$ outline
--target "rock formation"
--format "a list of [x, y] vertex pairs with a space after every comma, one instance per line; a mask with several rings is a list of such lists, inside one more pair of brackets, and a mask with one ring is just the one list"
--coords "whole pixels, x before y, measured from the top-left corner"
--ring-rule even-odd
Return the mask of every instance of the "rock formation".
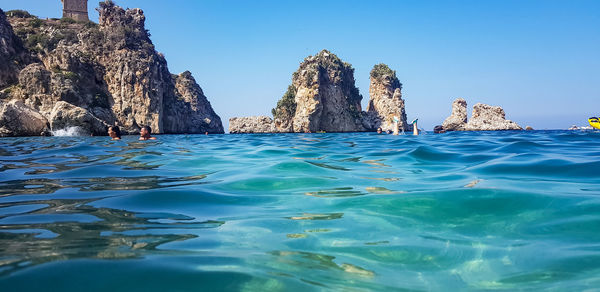
[[4, 12], [0, 8], [0, 88], [3, 88], [9, 85], [16, 83], [17, 81], [18, 74], [24, 53], [24, 49], [20, 40], [13, 32], [12, 28], [9, 23]]
[[[145, 27], [145, 17], [141, 9], [122, 9], [109, 1], [99, 3], [99, 24], [88, 22], [75, 22], [69, 19], [55, 20], [41, 20], [34, 17], [23, 18], [9, 17], [10, 24], [4, 19], [4, 12], [0, 14], [0, 103], [16, 100], [22, 101], [24, 105], [43, 116], [52, 130], [71, 125], [77, 126], [96, 135], [106, 134], [106, 126], [116, 124], [122, 127], [124, 133], [137, 134], [141, 126], [150, 125], [155, 133], [224, 133], [219, 116], [215, 114], [204, 93], [189, 72], [173, 76], [169, 71], [164, 56], [156, 52]], [[27, 64], [3, 62], [8, 58], [18, 59], [20, 50], [27, 52]], [[19, 131], [5, 132], [1, 135], [21, 135]], [[25, 48], [20, 47], [20, 38]]]
[[497, 106], [492, 106], [480, 103], [474, 104], [472, 115], [465, 128], [466, 130], [471, 131], [481, 131], [504, 130], [524, 130], [519, 125], [512, 121], [505, 119], [505, 112], [501, 107]]
[[313, 56], [307, 57], [300, 65], [299, 69], [293, 73], [292, 83], [272, 111], [274, 119], [271, 124], [269, 117], [234, 118], [230, 120], [230, 133], [265, 133], [272, 127], [271, 132], [287, 133], [292, 132], [346, 132], [373, 131], [379, 127], [389, 130], [393, 130], [393, 116], [399, 117], [399, 126], [401, 130], [411, 130], [412, 126], [407, 124], [403, 98], [401, 91], [402, 85], [392, 70], [385, 64], [376, 65], [371, 72], [370, 99], [367, 112], [363, 112], [361, 106], [362, 97], [355, 85], [354, 70], [349, 63], [344, 62], [331, 52], [324, 50]]
[[457, 98], [459, 99], [454, 100], [452, 104], [452, 112], [450, 116], [443, 122], [442, 126], [445, 131], [461, 131], [465, 130], [465, 128], [467, 121], [467, 104], [465, 100], [461, 98]]
[[18, 100], [13, 100], [1, 104], [0, 109], [0, 136], [16, 135], [17, 136], [34, 136], [41, 135], [48, 127], [48, 121], [40, 114], [36, 111], [28, 107]]
[[249, 117], [230, 118], [229, 122], [229, 133], [233, 134], [246, 133], [273, 133], [276, 131], [274, 121], [270, 117], [264, 116], [253, 116]]
[[200, 87], [196, 82], [192, 75], [188, 70], [178, 75], [172, 75], [175, 82], [175, 100], [169, 100], [165, 105], [165, 132], [172, 133], [223, 133], [223, 128], [220, 117], [213, 110], [210, 103]]
[[344, 62], [331, 52], [324, 50], [315, 55], [307, 57], [300, 65], [299, 69], [293, 74], [292, 83], [285, 95], [278, 103], [277, 107], [273, 110], [277, 132], [316, 132], [320, 131], [333, 132], [346, 132], [365, 131], [362, 122], [361, 103], [362, 97], [355, 86], [354, 71], [350, 64]]
[[402, 85], [396, 76], [396, 73], [384, 64], [379, 64], [374, 66], [370, 73], [370, 86], [369, 90], [370, 98], [367, 108], [367, 113], [375, 118], [375, 124], [367, 127], [370, 128], [376, 128], [381, 127], [383, 131], [389, 130], [394, 131], [395, 126], [394, 117], [399, 117], [398, 127], [401, 130], [407, 131], [412, 130], [412, 125], [408, 125], [405, 110], [404, 100], [402, 98]]
[[443, 129], [446, 131], [482, 131], [505, 130], [523, 130], [520, 126], [512, 121], [506, 120], [504, 110], [498, 106], [492, 106], [480, 103], [474, 105], [471, 119], [467, 123], [467, 104], [465, 100], [461, 98], [454, 100], [452, 114], [443, 122]]

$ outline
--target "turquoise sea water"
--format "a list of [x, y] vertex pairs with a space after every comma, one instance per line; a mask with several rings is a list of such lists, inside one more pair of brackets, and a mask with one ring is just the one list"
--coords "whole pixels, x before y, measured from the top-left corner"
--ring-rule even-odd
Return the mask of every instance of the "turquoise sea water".
[[122, 290], [133, 291], [233, 291], [406, 290], [425, 291], [545, 289], [571, 291], [600, 287], [600, 132], [536, 131], [532, 132], [466, 132], [416, 136], [395, 136], [364, 133], [340, 134], [228, 135], [163, 135], [156, 141], [140, 142], [131, 136], [115, 142], [102, 137], [0, 138], [0, 291], [91, 291]]

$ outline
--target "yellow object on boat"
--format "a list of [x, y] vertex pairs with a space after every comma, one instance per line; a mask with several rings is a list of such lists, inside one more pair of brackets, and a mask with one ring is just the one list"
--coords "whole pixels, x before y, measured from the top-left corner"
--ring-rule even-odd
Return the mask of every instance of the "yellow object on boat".
[[588, 119], [589, 124], [594, 128], [596, 129], [600, 129], [600, 122], [599, 118], [596, 117], [592, 117]]

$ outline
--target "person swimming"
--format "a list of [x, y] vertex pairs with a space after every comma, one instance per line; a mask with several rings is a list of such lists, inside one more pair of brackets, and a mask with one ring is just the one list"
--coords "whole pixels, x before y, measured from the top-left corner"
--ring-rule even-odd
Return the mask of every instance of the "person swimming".
[[148, 126], [143, 126], [140, 131], [140, 136], [139, 140], [144, 140], [142, 141], [149, 140], [156, 140], [157, 138], [151, 136], [151, 128]]
[[382, 133], [382, 128], [380, 127], [377, 128], [377, 133], [380, 134]]
[[121, 134], [120, 129], [119, 127], [115, 125], [116, 126], [110, 126], [108, 129], [108, 134], [112, 139], [110, 140], [120, 140], [121, 138]]

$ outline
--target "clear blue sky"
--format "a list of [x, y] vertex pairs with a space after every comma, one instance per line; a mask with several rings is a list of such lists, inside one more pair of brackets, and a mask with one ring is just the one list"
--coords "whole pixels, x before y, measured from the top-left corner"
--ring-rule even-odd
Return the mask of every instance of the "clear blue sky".
[[[326, 48], [354, 66], [357, 85], [363, 96], [363, 109], [368, 101], [369, 72], [373, 65], [382, 62], [388, 64], [397, 74], [404, 86], [403, 94], [409, 119], [420, 118], [420, 126], [429, 130], [450, 115], [452, 100], [460, 96], [467, 100], [470, 109], [477, 102], [503, 106], [509, 118], [523, 126], [530, 125], [537, 129], [566, 128], [573, 124], [587, 125], [587, 117], [600, 115], [600, 1], [507, 0], [471, 1], [355, 1], [351, 0], [329, 1], [192, 1], [114, 0], [119, 6], [143, 9], [147, 19], [146, 26], [158, 51], [165, 53], [171, 73], [191, 71], [227, 127], [229, 117], [269, 114], [290, 83], [291, 75], [305, 57]], [[7, 10], [20, 8], [42, 17], [61, 17], [61, 4], [59, 0], [0, 0], [0, 8]], [[90, 17], [97, 22], [97, 0], [89, 2]]]

